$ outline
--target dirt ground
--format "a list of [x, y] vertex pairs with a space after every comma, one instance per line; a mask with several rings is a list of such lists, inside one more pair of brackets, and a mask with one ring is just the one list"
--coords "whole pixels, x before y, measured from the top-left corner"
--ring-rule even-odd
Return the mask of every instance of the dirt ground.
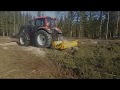
[[78, 51], [75, 53], [70, 50], [58, 51], [58, 50], [43, 48], [39, 48], [31, 46], [27, 47], [21, 46], [16, 43], [16, 39], [11, 38], [7, 37], [0, 37], [0, 79], [71, 79], [69, 78], [74, 79], [83, 78], [81, 79], [88, 78], [114, 78], [120, 78], [120, 72], [119, 74], [120, 68], [120, 61], [119, 63], [120, 57], [120, 40], [106, 40], [80, 39], [79, 42]]
[[62, 70], [56, 63], [48, 59], [46, 55], [47, 49], [40, 48], [29, 46], [30, 47], [19, 46], [15, 41], [17, 40], [7, 37], [0, 37], [0, 78], [3, 79], [7, 79], [5, 78], [12, 79], [34, 79], [53, 78], [73, 78], [73, 77], [70, 73], [69, 75], [69, 71]]

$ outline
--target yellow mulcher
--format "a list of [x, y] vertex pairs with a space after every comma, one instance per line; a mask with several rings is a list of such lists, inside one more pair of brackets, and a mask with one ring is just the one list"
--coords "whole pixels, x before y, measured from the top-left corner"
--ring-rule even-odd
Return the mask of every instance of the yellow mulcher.
[[75, 41], [53, 41], [52, 43], [52, 47], [59, 50], [62, 50], [73, 47], [77, 47], [78, 45], [78, 40], [73, 40]]

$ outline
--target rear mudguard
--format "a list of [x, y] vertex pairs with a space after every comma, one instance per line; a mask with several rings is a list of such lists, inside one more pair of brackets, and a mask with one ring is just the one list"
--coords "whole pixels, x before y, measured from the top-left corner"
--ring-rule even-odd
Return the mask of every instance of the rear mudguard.
[[31, 26], [29, 25], [26, 26], [25, 24], [23, 27], [22, 25], [18, 34], [18, 38], [23, 35], [26, 36], [27, 40], [30, 40], [30, 35], [29, 35], [31, 28]]
[[58, 34], [62, 34], [62, 31], [60, 29], [56, 28], [52, 29], [52, 30], [46, 27], [43, 27], [39, 28], [36, 32], [37, 34], [37, 31], [41, 30], [45, 30], [47, 33], [52, 34], [55, 30]]
[[51, 31], [48, 27], [40, 27], [36, 30], [35, 34], [36, 33], [40, 30], [43, 30], [50, 34], [52, 33], [52, 29]]

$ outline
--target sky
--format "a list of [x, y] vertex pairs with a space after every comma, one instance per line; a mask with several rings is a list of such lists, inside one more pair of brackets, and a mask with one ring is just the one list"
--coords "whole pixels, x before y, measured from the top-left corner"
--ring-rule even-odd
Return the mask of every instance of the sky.
[[43, 13], [47, 16], [55, 17], [55, 11], [46, 11]]
[[[43, 11], [44, 15], [46, 16], [55, 17], [55, 11]], [[36, 13], [38, 12], [34, 11], [30, 11], [28, 12], [34, 16], [36, 16]], [[29, 11], [24, 11], [25, 13]]]
[[[45, 17], [46, 16], [47, 16], [59, 18], [62, 16], [66, 15], [68, 13], [64, 12], [61, 12], [59, 17], [56, 17], [56, 11], [43, 11]], [[29, 12], [29, 14], [31, 14], [36, 17], [37, 17], [37, 11], [21, 11], [25, 13]]]

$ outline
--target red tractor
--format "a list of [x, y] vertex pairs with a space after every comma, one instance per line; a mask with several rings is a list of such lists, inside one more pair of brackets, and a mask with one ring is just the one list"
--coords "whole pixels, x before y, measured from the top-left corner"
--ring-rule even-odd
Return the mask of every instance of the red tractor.
[[30, 25], [28, 25], [22, 26], [18, 34], [18, 43], [23, 46], [27, 46], [31, 44], [32, 43], [33, 43], [39, 47], [51, 47], [52, 42], [54, 41], [58, 41], [62, 39], [62, 31], [58, 28], [57, 27], [57, 22], [56, 18], [46, 17], [48, 16], [41, 16], [43, 17], [39, 17], [29, 21]]

